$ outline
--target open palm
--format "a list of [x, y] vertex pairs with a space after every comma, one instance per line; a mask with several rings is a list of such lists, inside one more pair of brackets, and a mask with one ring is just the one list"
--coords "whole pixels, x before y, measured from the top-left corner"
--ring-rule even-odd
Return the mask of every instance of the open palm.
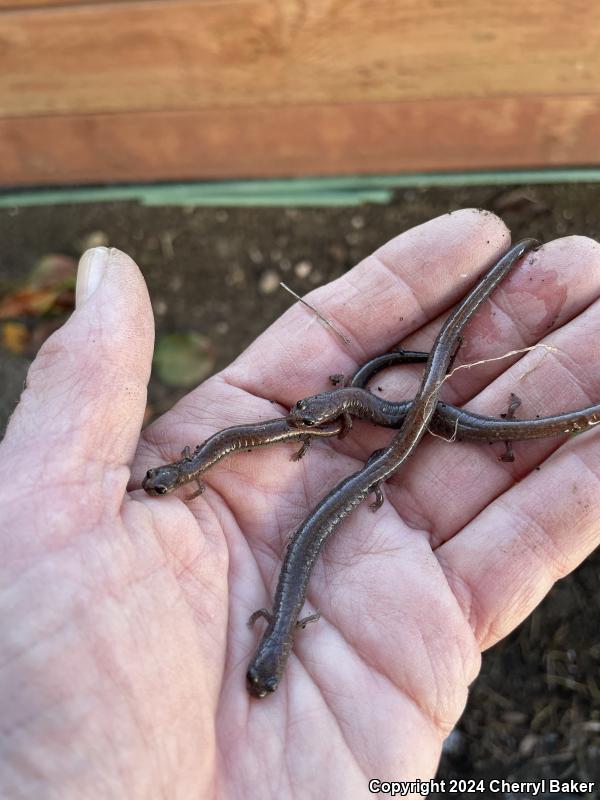
[[[4, 727], [12, 733], [1, 744], [3, 789], [48, 780], [64, 799], [86, 780], [92, 797], [367, 797], [369, 779], [429, 779], [436, 768], [442, 741], [460, 716], [483, 649], [508, 633], [536, 606], [555, 580], [574, 568], [600, 539], [600, 451], [595, 434], [516, 444], [514, 464], [499, 462], [500, 446], [446, 443], [429, 436], [384, 490], [387, 503], [374, 515], [364, 503], [329, 542], [310, 582], [306, 613], [318, 608], [322, 620], [300, 632], [277, 694], [258, 701], [244, 690], [246, 668], [261, 633], [245, 624], [253, 610], [270, 604], [288, 536], [322, 496], [392, 436], [363, 422], [345, 440], [316, 441], [301, 463], [290, 462], [293, 444], [234, 455], [207, 474], [208, 491], [186, 504], [184, 487], [176, 496], [149, 498], [138, 488], [144, 473], [226, 426], [276, 417], [301, 397], [326, 389], [330, 372], [351, 373], [357, 364], [401, 342], [427, 350], [448, 310], [509, 244], [509, 233], [494, 215], [472, 210], [443, 216], [398, 237], [337, 281], [315, 292], [310, 300], [352, 340], [348, 347], [303, 306], [295, 305], [226, 370], [207, 381], [139, 436], [152, 346], [152, 317], [144, 284], [134, 264], [113, 250], [98, 288], [39, 354], [0, 451], [4, 600], [0, 606]], [[456, 372], [443, 390], [444, 399], [493, 416], [504, 412], [513, 391], [524, 401], [518, 415], [532, 417], [588, 405], [600, 396], [600, 373], [592, 362], [600, 324], [600, 246], [586, 238], [553, 241], [528, 257], [496, 291], [466, 329], [457, 364], [487, 359], [543, 341], [549, 348]], [[400, 367], [374, 380], [390, 398], [413, 397], [422, 368]]]

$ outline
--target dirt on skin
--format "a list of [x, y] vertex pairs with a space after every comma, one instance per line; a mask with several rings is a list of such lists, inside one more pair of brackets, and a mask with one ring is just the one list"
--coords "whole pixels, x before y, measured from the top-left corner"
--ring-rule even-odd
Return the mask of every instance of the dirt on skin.
[[[280, 208], [266, 209], [149, 208], [130, 203], [0, 209], [0, 287], [12, 287], [24, 280], [40, 257], [51, 252], [76, 256], [91, 243], [109, 243], [129, 253], [143, 269], [153, 303], [158, 334], [195, 331], [206, 337], [206, 370], [220, 370], [294, 301], [278, 287], [281, 279], [301, 294], [342, 274], [384, 242], [406, 229], [447, 211], [467, 207], [487, 208], [503, 217], [516, 240], [529, 235], [544, 241], [571, 234], [583, 234], [600, 239], [600, 185], [575, 185], [418, 189], [399, 191], [390, 205], [366, 205], [357, 208], [321, 209]], [[468, 706], [455, 731], [448, 738], [437, 777], [449, 787], [451, 778], [485, 780], [484, 789], [472, 796], [516, 798], [533, 796], [514, 787], [492, 792], [488, 783], [493, 778], [518, 782], [556, 779], [600, 782], [600, 556], [596, 553], [571, 576], [557, 584], [541, 606], [510, 636], [484, 655], [482, 672], [471, 690]], [[29, 359], [0, 350], [0, 432], [4, 427], [22, 389]], [[153, 375], [148, 399], [153, 415], [166, 410], [186, 391], [166, 386]], [[537, 797], [573, 797], [567, 787], [558, 793], [545, 792]], [[454, 796], [470, 796], [465, 786]], [[589, 796], [600, 797], [597, 787]]]

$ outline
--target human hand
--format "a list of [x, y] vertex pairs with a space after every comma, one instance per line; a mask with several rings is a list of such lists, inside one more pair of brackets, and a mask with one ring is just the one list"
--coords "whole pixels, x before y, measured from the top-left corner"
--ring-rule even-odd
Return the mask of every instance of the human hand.
[[[128, 257], [112, 251], [98, 288], [42, 348], [0, 450], [0, 507], [2, 511], [1, 687], [4, 731], [0, 780], [4, 795], [76, 797], [154, 796], [367, 796], [368, 778], [429, 778], [435, 770], [442, 740], [462, 712], [468, 685], [478, 672], [480, 651], [505, 635], [536, 606], [554, 580], [575, 567], [596, 545], [600, 508], [595, 491], [600, 462], [593, 432], [568, 442], [549, 440], [515, 445], [516, 463], [499, 463], [494, 448], [427, 440], [384, 490], [388, 501], [376, 515], [361, 506], [329, 544], [309, 586], [309, 600], [323, 618], [298, 636], [279, 692], [261, 702], [246, 695], [243, 678], [259, 634], [245, 625], [252, 610], [270, 603], [287, 536], [330, 487], [357, 467], [392, 435], [363, 423], [344, 442], [315, 443], [301, 464], [288, 462], [287, 446], [237, 455], [207, 474], [208, 492], [186, 505], [179, 497], [150, 498], [136, 488], [147, 468], [171, 460], [185, 444], [194, 445], [222, 427], [276, 416], [301, 397], [326, 388], [329, 372], [345, 372], [399, 342], [427, 350], [446, 311], [510, 243], [505, 227], [491, 214], [467, 210], [442, 217], [399, 236], [348, 274], [314, 293], [311, 301], [352, 338], [351, 352], [304, 308], [296, 304], [225, 371], [207, 381], [144, 432], [138, 445], [153, 340], [151, 311], [142, 278]], [[509, 359], [458, 372], [445, 387], [444, 399], [493, 415], [503, 411], [512, 390], [523, 398], [521, 417], [572, 409], [598, 399], [600, 379], [591, 369], [599, 315], [592, 304], [600, 290], [600, 248], [588, 239], [572, 238], [551, 243], [527, 258], [501, 286], [466, 330], [459, 361], [473, 362], [531, 344], [546, 335], [558, 351], [533, 351], [512, 368]], [[418, 372], [406, 368], [377, 381], [395, 398], [413, 396]], [[555, 457], [534, 470], [557, 447]], [[88, 257], [107, 258], [101, 249]]]

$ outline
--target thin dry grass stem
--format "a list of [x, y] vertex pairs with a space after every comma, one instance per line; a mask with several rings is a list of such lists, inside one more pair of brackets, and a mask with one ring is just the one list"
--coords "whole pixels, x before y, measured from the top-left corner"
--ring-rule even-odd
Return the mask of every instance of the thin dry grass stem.
[[[491, 362], [501, 360], [511, 356], [531, 351], [535, 349], [542, 348], [545, 352], [540, 360], [533, 366], [519, 377], [518, 380], [522, 380], [533, 372], [538, 367], [549, 352], [558, 352], [556, 347], [542, 343], [538, 343], [534, 345], [510, 351], [500, 356], [487, 358], [470, 363], [457, 366], [448, 373], [443, 380], [442, 383], [449, 379], [456, 372], [462, 369], [470, 368]], [[435, 433], [428, 427], [428, 432], [434, 437], [450, 443], [456, 441], [460, 417], [455, 420], [454, 432], [450, 438]], [[600, 419], [598, 422], [588, 423], [590, 425], [600, 424]]]
[[302, 298], [294, 291], [283, 282], [280, 282], [280, 286], [287, 291], [301, 303], [313, 311], [322, 322], [332, 330], [333, 330], [335, 334], [341, 338], [344, 343], [350, 346], [351, 342], [341, 331], [316, 308], [308, 302]]
[[521, 382], [536, 370], [541, 364], [548, 354], [548, 352], [555, 352], [556, 348], [546, 345], [546, 350], [541, 357], [531, 368], [527, 370], [518, 377], [517, 381]]
[[440, 434], [435, 433], [428, 427], [428, 431], [431, 436], [441, 439], [446, 442], [451, 443], [456, 441], [459, 422], [459, 418], [457, 418], [455, 422], [454, 431], [451, 437], [448, 438]]
[[[553, 346], [541, 343], [523, 348], [512, 350], [500, 356], [487, 358], [470, 363], [460, 365], [452, 369], [443, 379], [442, 383], [449, 379], [458, 371], [464, 369], [468, 369], [491, 362], [502, 360], [509, 357], [531, 351], [535, 349], [541, 348], [549, 352], [557, 352], [557, 348]], [[540, 365], [542, 358], [540, 361], [518, 379], [521, 380], [535, 370]]]

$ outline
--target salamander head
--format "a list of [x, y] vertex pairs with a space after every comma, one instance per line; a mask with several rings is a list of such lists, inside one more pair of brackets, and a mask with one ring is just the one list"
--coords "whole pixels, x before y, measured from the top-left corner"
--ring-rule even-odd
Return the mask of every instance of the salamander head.
[[340, 414], [340, 410], [332, 408], [332, 402], [330, 398], [326, 395], [317, 395], [298, 401], [291, 409], [287, 417], [288, 423], [295, 427], [310, 427], [322, 425], [336, 419]]
[[178, 464], [174, 463], [161, 466], [156, 468], [152, 468], [148, 470], [142, 482], [142, 486], [147, 493], [154, 496], [167, 494], [171, 492], [185, 481], [185, 476]]
[[275, 691], [279, 683], [279, 679], [273, 675], [264, 677], [256, 668], [252, 667], [247, 672], [246, 680], [248, 692], [255, 697], [260, 698], [264, 698], [267, 694]]
[[279, 684], [284, 665], [284, 661], [271, 649], [264, 651], [259, 651], [255, 656], [247, 671], [246, 680], [247, 689], [250, 694], [258, 698], [263, 698], [268, 694], [274, 692], [277, 688]]

